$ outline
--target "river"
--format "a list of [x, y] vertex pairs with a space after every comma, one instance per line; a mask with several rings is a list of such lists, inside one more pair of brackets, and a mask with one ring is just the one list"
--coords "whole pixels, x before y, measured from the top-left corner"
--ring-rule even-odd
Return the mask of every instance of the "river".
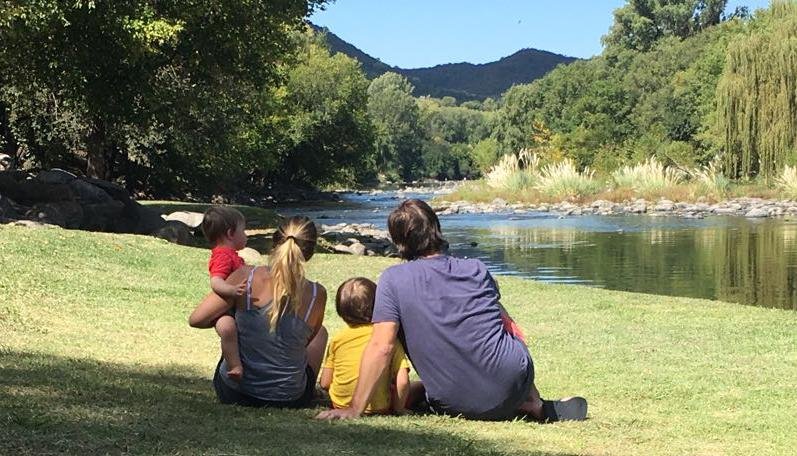
[[[739, 217], [717, 216], [695, 219], [641, 215], [613, 216], [561, 216], [552, 213], [531, 212], [522, 214], [460, 214], [441, 217], [442, 228], [453, 255], [482, 259], [495, 274], [510, 275], [551, 283], [562, 283], [664, 295], [696, 297], [774, 308], [797, 309], [797, 222], [780, 219], [748, 219]], [[303, 213], [324, 224], [349, 223], [371, 223], [384, 230], [388, 214], [402, 198], [417, 197], [428, 201], [433, 195], [423, 194], [385, 192], [375, 194], [342, 193], [343, 202], [336, 205], [308, 206], [284, 210], [283, 213]]]

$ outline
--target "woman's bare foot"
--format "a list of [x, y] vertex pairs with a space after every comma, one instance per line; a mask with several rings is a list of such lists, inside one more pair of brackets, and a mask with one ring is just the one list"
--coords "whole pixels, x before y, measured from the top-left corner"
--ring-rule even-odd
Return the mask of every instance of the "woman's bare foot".
[[227, 372], [227, 377], [237, 382], [240, 382], [242, 378], [243, 374], [243, 370], [242, 366], [237, 366], [233, 367], [230, 367]]

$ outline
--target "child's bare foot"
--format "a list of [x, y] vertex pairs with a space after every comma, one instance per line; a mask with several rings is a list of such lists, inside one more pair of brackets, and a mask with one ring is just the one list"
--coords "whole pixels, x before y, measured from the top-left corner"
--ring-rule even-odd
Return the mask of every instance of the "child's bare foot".
[[240, 382], [242, 378], [243, 374], [243, 370], [242, 366], [238, 366], [234, 367], [230, 367], [227, 372], [227, 377], [237, 382]]

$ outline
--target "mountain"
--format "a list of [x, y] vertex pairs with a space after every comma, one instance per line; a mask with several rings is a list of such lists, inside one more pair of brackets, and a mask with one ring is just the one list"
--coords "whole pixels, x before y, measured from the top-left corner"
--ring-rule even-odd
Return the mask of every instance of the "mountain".
[[340, 52], [359, 61], [363, 70], [370, 79], [390, 71], [404, 75], [414, 84], [416, 96], [429, 95], [434, 97], [453, 96], [459, 101], [474, 100], [483, 100], [488, 97], [497, 98], [514, 84], [527, 83], [543, 76], [560, 64], [566, 64], [578, 59], [544, 51], [533, 49], [524, 49], [497, 61], [484, 64], [458, 63], [443, 64], [428, 68], [406, 69], [391, 66], [371, 56], [326, 29], [310, 24], [317, 31], [325, 34], [327, 44], [332, 52]]

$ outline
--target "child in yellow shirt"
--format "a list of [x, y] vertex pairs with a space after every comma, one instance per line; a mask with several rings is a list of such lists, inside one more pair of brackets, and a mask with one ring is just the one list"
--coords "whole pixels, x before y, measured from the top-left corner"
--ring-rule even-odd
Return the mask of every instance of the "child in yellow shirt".
[[[334, 336], [329, 344], [319, 383], [321, 387], [328, 390], [334, 408], [345, 408], [350, 405], [359, 376], [359, 371], [362, 354], [372, 335], [373, 327], [371, 323], [377, 284], [365, 278], [352, 278], [343, 283], [337, 290], [336, 301], [336, 312], [349, 325]], [[409, 390], [409, 374], [410, 366], [402, 347], [398, 343], [389, 368], [379, 380], [365, 412], [367, 414], [384, 414], [400, 412], [404, 410]]]

